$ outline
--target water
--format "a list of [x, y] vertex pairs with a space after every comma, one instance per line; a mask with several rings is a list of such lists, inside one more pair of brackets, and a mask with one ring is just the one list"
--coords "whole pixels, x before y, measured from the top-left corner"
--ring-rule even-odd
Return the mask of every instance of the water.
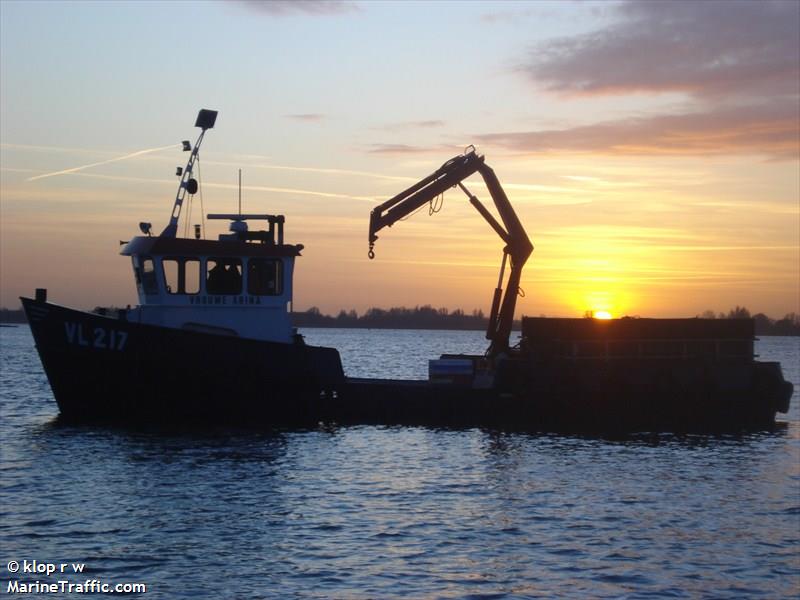
[[[674, 598], [797, 597], [800, 590], [800, 414], [796, 392], [787, 424], [776, 432], [723, 437], [671, 436], [609, 440], [569, 436], [509, 434], [479, 430], [365, 427], [266, 432], [218, 431], [150, 432], [55, 425], [56, 407], [26, 328], [0, 329], [1, 456], [0, 472], [0, 594], [8, 590], [8, 562], [86, 563], [84, 574], [23, 574], [18, 581], [146, 583], [144, 598]], [[443, 351], [481, 351], [486, 344], [479, 332], [306, 330], [307, 341], [340, 347], [348, 375], [425, 377], [425, 361]], [[781, 360], [787, 379], [800, 383], [800, 339], [766, 338], [757, 344], [762, 360]]]

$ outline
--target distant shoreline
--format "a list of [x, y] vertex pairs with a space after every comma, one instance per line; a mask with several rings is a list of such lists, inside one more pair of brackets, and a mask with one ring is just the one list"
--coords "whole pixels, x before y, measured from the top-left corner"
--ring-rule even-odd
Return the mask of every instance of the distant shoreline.
[[[404, 329], [486, 331], [488, 324], [488, 319], [481, 310], [475, 310], [468, 314], [459, 309], [450, 312], [445, 308], [436, 309], [427, 305], [413, 308], [397, 307], [386, 310], [375, 308], [369, 309], [362, 315], [358, 315], [354, 309], [348, 312], [342, 310], [337, 316], [325, 315], [316, 306], [304, 312], [292, 312], [292, 326], [297, 327], [368, 329]], [[774, 320], [761, 313], [751, 315], [746, 309], [738, 307], [726, 315], [722, 314], [713, 318], [754, 318], [756, 335], [788, 337], [800, 336], [800, 316], [794, 314], [786, 315], [782, 320]], [[0, 326], [10, 326], [28, 323], [22, 310], [0, 309]], [[514, 330], [520, 330], [521, 320], [514, 320]], [[112, 308], [107, 309], [112, 315], [118, 309]], [[708, 318], [704, 313], [703, 318]]]

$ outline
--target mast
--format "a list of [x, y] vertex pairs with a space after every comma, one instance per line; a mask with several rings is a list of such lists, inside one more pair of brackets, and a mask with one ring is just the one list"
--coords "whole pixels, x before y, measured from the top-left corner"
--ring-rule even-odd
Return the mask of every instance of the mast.
[[198, 191], [198, 181], [192, 177], [194, 165], [197, 159], [200, 146], [207, 130], [213, 128], [215, 123], [218, 112], [213, 110], [201, 109], [198, 114], [195, 125], [202, 129], [192, 149], [189, 141], [183, 141], [183, 147], [184, 151], [192, 150], [186, 166], [182, 171], [179, 166], [177, 174], [181, 176], [181, 180], [173, 207], [169, 223], [159, 236], [163, 237], [175, 238], [177, 234], [178, 224], [183, 202], [186, 194], [193, 195]]

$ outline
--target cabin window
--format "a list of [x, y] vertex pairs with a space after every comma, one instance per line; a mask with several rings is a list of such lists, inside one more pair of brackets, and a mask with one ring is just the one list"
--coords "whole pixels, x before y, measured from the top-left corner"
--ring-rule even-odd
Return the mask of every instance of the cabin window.
[[184, 283], [185, 289], [184, 293], [189, 294], [197, 294], [200, 290], [200, 283], [201, 279], [200, 274], [200, 259], [185, 259], [184, 264]]
[[209, 294], [241, 294], [242, 290], [242, 263], [240, 259], [234, 258], [208, 258], [206, 265], [206, 292]]
[[162, 265], [165, 282], [165, 288], [168, 293], [172, 294], [176, 294], [180, 293], [180, 262], [176, 259], [162, 259]]
[[141, 281], [143, 290], [145, 295], [154, 295], [158, 294], [158, 285], [155, 272], [155, 267], [153, 259], [149, 257], [141, 259]]
[[253, 258], [248, 261], [248, 294], [255, 295], [281, 295], [283, 292], [282, 277], [282, 261], [274, 259]]
[[162, 260], [162, 267], [164, 275], [165, 288], [169, 294], [195, 294], [199, 292], [200, 274], [200, 261], [196, 258], [166, 258]]

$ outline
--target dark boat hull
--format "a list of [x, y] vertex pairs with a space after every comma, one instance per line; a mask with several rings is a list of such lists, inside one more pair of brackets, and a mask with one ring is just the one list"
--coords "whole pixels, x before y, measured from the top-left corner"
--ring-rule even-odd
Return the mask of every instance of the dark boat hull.
[[65, 308], [45, 302], [23, 299], [36, 345], [63, 418], [71, 420], [111, 420], [123, 423], [199, 422], [217, 424], [242, 424], [259, 427], [278, 425], [314, 425], [320, 423], [490, 427], [546, 431], [625, 432], [648, 431], [724, 431], [772, 428], [778, 411], [786, 413], [793, 386], [783, 380], [778, 363], [683, 360], [587, 360], [543, 359], [532, 353], [519, 352], [499, 365], [492, 386], [479, 389], [463, 382], [409, 381], [344, 378], [338, 351], [301, 344], [282, 344], [151, 326]]
[[749, 365], [635, 364], [590, 364], [530, 365], [524, 359], [510, 360], [498, 375], [496, 387], [487, 390], [420, 382], [359, 379], [348, 379], [338, 398], [329, 399], [324, 418], [344, 423], [387, 423], [471, 427], [495, 427], [520, 430], [601, 433], [652, 432], [727, 432], [743, 430], [766, 430], [774, 427], [776, 412], [787, 412], [792, 385], [784, 381], [777, 363], [754, 363]]
[[127, 422], [200, 421], [219, 423], [246, 423], [273, 424], [312, 420], [320, 394], [341, 384], [344, 376], [337, 350], [304, 345], [269, 342], [152, 326], [80, 311], [23, 298], [23, 303], [40, 357], [63, 418], [70, 420], [122, 420]]
[[546, 429], [557, 423], [569, 422], [572, 428], [583, 430], [602, 429], [612, 431], [733, 431], [741, 429], [768, 429], [774, 426], [777, 412], [787, 412], [793, 385], [783, 380], [779, 363], [763, 363], [752, 361], [746, 364], [714, 363], [691, 360], [630, 360], [616, 361], [567, 361], [543, 364], [524, 360], [518, 365], [510, 365], [505, 386], [520, 393], [545, 398], [539, 412], [542, 427]]

